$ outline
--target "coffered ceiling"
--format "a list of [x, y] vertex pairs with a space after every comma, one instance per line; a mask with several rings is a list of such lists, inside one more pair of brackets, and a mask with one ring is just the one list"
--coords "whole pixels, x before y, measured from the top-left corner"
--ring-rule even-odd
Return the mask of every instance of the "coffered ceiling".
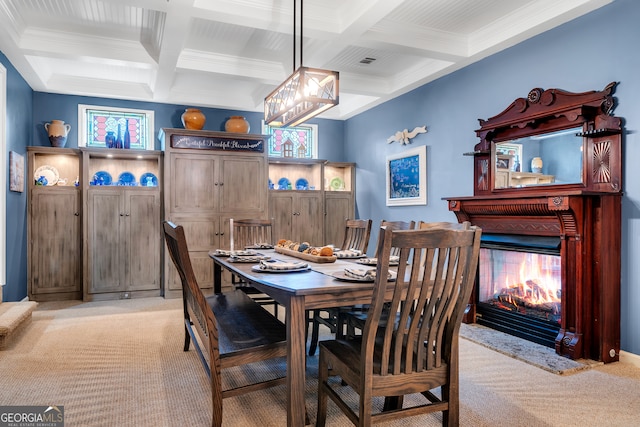
[[[293, 72], [293, 0], [0, 0], [0, 48], [33, 89], [38, 91], [263, 112], [263, 98]], [[485, 57], [607, 4], [614, 0], [304, 0], [303, 65], [340, 71], [340, 105], [324, 113], [321, 118], [345, 119]]]

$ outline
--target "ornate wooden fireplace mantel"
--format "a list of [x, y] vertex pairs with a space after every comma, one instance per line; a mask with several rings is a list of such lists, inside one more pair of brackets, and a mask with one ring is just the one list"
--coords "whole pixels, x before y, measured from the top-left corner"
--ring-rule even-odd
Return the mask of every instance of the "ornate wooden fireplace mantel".
[[[472, 154], [474, 158], [474, 196], [447, 198], [449, 208], [460, 222], [468, 221], [483, 228], [483, 234], [496, 234], [530, 236], [555, 236], [560, 238], [562, 289], [562, 319], [555, 345], [557, 353], [573, 359], [586, 358], [607, 362], [618, 361], [620, 345], [620, 262], [622, 181], [621, 168], [621, 119], [610, 115], [614, 103], [611, 95], [616, 83], [611, 83], [602, 91], [571, 93], [555, 89], [533, 89], [526, 98], [519, 98], [500, 114], [487, 120], [480, 120], [481, 128], [475, 132], [482, 139]], [[546, 170], [534, 172], [526, 170], [531, 157], [543, 157]], [[475, 322], [477, 295], [470, 302], [466, 321]], [[574, 180], [563, 162], [576, 163]], [[551, 177], [551, 182], [535, 179], [539, 176]], [[569, 159], [563, 144], [569, 154], [577, 155], [576, 160]], [[563, 135], [557, 141], [547, 136]]]

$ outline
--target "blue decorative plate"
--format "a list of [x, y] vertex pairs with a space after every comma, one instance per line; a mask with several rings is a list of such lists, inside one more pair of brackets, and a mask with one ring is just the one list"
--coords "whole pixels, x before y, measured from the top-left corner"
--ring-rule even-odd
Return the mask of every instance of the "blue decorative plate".
[[99, 171], [94, 174], [93, 179], [90, 184], [93, 185], [111, 185], [112, 183], [112, 177], [108, 172], [104, 171]]
[[158, 186], [158, 180], [156, 176], [152, 173], [149, 172], [142, 174], [139, 181], [141, 186], [151, 187], [155, 187]]
[[119, 175], [118, 184], [118, 185], [129, 186], [135, 186], [136, 184], [136, 179], [134, 175], [130, 172], [124, 172]]
[[301, 178], [296, 181], [296, 189], [299, 190], [308, 190], [309, 188], [309, 184], [307, 180], [303, 178]]
[[278, 182], [279, 189], [289, 189], [289, 187], [291, 184], [288, 178], [284, 177], [282, 178], [280, 178]]

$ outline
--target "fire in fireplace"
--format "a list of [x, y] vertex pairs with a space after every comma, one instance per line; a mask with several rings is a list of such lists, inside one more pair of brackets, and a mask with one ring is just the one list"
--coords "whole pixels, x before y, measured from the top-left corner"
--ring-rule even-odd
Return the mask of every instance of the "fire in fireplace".
[[485, 325], [528, 340], [552, 347], [561, 325], [562, 315], [562, 280], [561, 259], [559, 251], [560, 239], [553, 237], [545, 237], [494, 235], [484, 235], [480, 254], [478, 276], [478, 322]]

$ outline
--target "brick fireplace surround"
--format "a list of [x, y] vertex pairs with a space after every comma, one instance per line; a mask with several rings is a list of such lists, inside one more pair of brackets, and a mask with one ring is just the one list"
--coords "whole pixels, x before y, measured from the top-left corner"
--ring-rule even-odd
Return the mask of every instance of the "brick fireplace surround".
[[[555, 340], [556, 353], [572, 359], [587, 358], [607, 363], [619, 360], [620, 342], [620, 267], [622, 183], [621, 176], [621, 119], [610, 114], [614, 103], [612, 95], [616, 83], [611, 83], [602, 91], [571, 93], [556, 89], [533, 89], [526, 98], [518, 98], [501, 113], [487, 120], [480, 120], [481, 128], [475, 132], [481, 140], [470, 154], [474, 156], [474, 197], [448, 197], [448, 206], [460, 222], [468, 221], [483, 228], [483, 234], [533, 236], [552, 236], [560, 238], [562, 293], [560, 330]], [[582, 126], [582, 159], [581, 182], [496, 188], [495, 143], [548, 133]], [[477, 292], [473, 292], [465, 322], [472, 323], [476, 320]]]

